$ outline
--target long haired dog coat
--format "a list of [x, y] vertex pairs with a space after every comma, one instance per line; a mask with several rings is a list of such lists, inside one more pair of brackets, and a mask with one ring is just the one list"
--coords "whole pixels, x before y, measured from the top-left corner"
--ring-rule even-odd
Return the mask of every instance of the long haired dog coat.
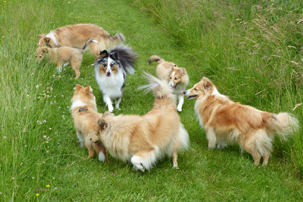
[[201, 81], [196, 84], [190, 89], [183, 92], [189, 99], [193, 98], [197, 98], [195, 105], [195, 111], [199, 118], [201, 126], [204, 127], [208, 141], [209, 150], [215, 148], [216, 144], [218, 148], [224, 147], [228, 144], [238, 143], [241, 148], [245, 150], [253, 156], [255, 165], [259, 165], [261, 157], [263, 157], [263, 165], [266, 165], [271, 154], [272, 148], [272, 142], [275, 134], [284, 139], [298, 129], [298, 120], [289, 113], [282, 112], [277, 114], [261, 111], [253, 107], [234, 102], [224, 95], [220, 94], [214, 84], [207, 78], [203, 77]]
[[142, 116], [136, 115], [121, 115], [115, 116], [111, 113], [105, 112], [102, 118], [98, 121], [100, 126], [99, 137], [111, 155], [123, 161], [129, 161], [133, 164], [134, 168], [142, 171], [150, 169], [157, 160], [166, 155], [173, 158], [173, 167], [178, 169], [177, 155], [180, 150], [188, 148], [189, 141], [189, 137], [187, 132], [180, 121], [180, 118], [176, 110], [175, 97], [172, 93], [172, 88], [168, 85], [166, 81], [162, 81], [150, 75], [145, 76], [151, 83], [142, 87], [148, 90], [153, 90], [155, 98], [154, 105], [151, 111]]
[[112, 100], [115, 100], [115, 106], [118, 110], [122, 95], [122, 91], [125, 85], [126, 74], [133, 74], [135, 71], [135, 64], [137, 60], [138, 55], [133, 51], [133, 49], [125, 45], [119, 45], [108, 51], [105, 50], [101, 52], [95, 65], [95, 77], [101, 91], [103, 95], [103, 99], [108, 107], [108, 111], [113, 112]]

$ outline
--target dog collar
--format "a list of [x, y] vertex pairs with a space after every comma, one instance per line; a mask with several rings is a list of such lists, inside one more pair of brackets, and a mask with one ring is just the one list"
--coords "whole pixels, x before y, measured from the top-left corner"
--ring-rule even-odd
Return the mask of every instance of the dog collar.
[[89, 109], [85, 108], [79, 108], [79, 112], [87, 111]]

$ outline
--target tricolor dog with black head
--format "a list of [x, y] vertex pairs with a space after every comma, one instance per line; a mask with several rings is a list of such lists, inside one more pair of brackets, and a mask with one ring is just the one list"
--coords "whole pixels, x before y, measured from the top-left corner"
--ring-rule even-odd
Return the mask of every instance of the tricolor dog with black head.
[[119, 105], [121, 101], [122, 94], [124, 86], [125, 86], [126, 74], [134, 74], [135, 70], [135, 66], [137, 59], [138, 55], [134, 52], [132, 48], [126, 45], [120, 45], [108, 50], [110, 51], [105, 50], [101, 52], [95, 65], [95, 77], [101, 91], [103, 95], [103, 99], [108, 107], [108, 111], [112, 112], [113, 110], [112, 100], [115, 100], [115, 107], [119, 110]]
[[94, 95], [90, 86], [84, 87], [76, 83], [74, 94], [72, 100], [71, 99], [72, 104], [71, 109], [77, 136], [80, 142], [81, 148], [85, 144], [89, 152], [88, 159], [94, 156], [94, 149], [98, 155], [99, 161], [106, 161], [108, 164], [108, 158], [106, 149], [101, 141], [95, 141], [94, 144], [91, 140], [91, 138], [97, 137], [99, 130], [98, 119], [102, 118], [102, 114], [97, 112], [96, 100]]
[[178, 111], [182, 111], [182, 107], [184, 103], [184, 96], [183, 92], [186, 88], [187, 85], [189, 81], [189, 77], [187, 73], [185, 68], [179, 67], [175, 64], [176, 63], [166, 61], [162, 58], [160, 56], [154, 55], [148, 59], [148, 64], [153, 63], [151, 62], [156, 61], [158, 65], [157, 64], [156, 73], [157, 77], [162, 80], [166, 80], [169, 84], [174, 90], [174, 93], [178, 95], [179, 102], [177, 108]]
[[280, 138], [284, 139], [298, 129], [298, 120], [292, 115], [285, 112], [281, 112], [277, 114], [262, 111], [250, 106], [234, 102], [224, 95], [220, 94], [214, 84], [208, 79], [208, 78], [203, 77], [201, 81], [194, 85], [191, 89], [184, 91], [184, 94], [190, 99], [197, 98], [195, 105], [195, 111], [199, 118], [201, 126], [204, 127], [208, 141], [208, 149], [214, 149], [217, 143], [217, 148], [222, 148], [230, 144], [239, 144], [242, 150], [246, 151], [252, 155], [254, 160], [254, 165], [259, 165], [262, 156], [263, 158], [263, 165], [267, 165], [272, 149], [272, 143], [274, 139], [274, 135], [277, 134]]
[[[189, 137], [187, 132], [180, 121], [180, 118], [176, 109], [176, 96], [172, 93], [173, 91], [166, 81], [160, 80], [150, 75], [145, 75], [151, 84], [141, 87], [148, 89], [146, 91], [153, 90], [155, 99], [153, 108], [146, 114], [142, 116], [136, 115], [120, 115], [116, 116], [109, 112], [105, 112], [98, 122], [100, 126], [99, 137], [104, 144], [106, 148], [112, 156], [123, 161], [130, 161], [133, 165], [135, 169], [143, 171], [151, 169], [158, 159], [166, 155], [173, 158], [173, 167], [178, 169], [177, 156], [179, 151], [188, 148], [189, 141]], [[95, 137], [91, 139], [94, 141], [99, 140]]]

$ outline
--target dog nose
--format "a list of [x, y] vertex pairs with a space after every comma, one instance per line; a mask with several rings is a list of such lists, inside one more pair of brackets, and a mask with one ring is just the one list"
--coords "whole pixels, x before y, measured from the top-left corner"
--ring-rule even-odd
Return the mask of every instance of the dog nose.
[[186, 94], [186, 91], [183, 91], [183, 94]]

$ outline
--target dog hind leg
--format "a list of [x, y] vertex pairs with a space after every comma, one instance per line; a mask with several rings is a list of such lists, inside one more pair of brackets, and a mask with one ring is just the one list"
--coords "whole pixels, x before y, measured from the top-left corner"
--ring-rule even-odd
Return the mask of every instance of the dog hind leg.
[[71, 64], [71, 65], [74, 70], [76, 75], [75, 79], [78, 79], [80, 75], [79, 66], [80, 68], [81, 61], [77, 61], [79, 60], [73, 58], [73, 60], [72, 58], [70, 62]]
[[240, 142], [242, 147], [249, 153], [251, 154], [254, 160], [255, 167], [256, 166], [258, 166], [260, 162], [261, 156], [261, 155], [258, 151], [256, 140], [256, 134], [246, 134], [246, 137], [250, 137], [250, 139], [247, 139]]
[[178, 156], [177, 151], [174, 151], [172, 158], [173, 156], [173, 168], [180, 169], [178, 167], [177, 158]]

